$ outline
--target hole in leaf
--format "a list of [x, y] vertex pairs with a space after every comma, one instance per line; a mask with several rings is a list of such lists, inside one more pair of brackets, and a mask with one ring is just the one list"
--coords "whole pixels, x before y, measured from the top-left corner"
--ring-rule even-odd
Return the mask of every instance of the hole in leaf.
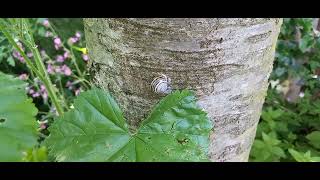
[[181, 139], [177, 139], [178, 143], [182, 144], [183, 145], [184, 145], [189, 142], [189, 139], [185, 138]]
[[0, 118], [0, 125], [6, 121], [6, 119], [2, 118]]

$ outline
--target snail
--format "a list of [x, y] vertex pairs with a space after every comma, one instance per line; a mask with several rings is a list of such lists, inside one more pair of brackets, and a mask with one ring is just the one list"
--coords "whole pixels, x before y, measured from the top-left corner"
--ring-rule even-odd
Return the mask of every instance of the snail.
[[160, 76], [154, 78], [152, 82], [151, 83], [151, 87], [153, 92], [157, 94], [163, 95], [168, 94], [172, 91], [171, 86], [171, 79], [167, 76], [163, 74], [160, 74]]

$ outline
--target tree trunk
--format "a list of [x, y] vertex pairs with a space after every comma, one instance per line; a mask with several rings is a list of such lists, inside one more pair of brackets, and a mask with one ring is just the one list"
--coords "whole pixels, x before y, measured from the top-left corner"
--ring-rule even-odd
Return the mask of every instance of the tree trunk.
[[276, 42], [283, 19], [219, 19], [215, 18], [195, 19], [180, 18], [139, 19], [129, 18], [127, 19], [85, 19], [85, 32], [89, 56], [92, 60], [90, 71], [93, 77], [93, 82], [98, 86], [111, 92], [124, 112], [129, 124], [136, 127], [141, 120], [146, 117], [152, 108], [162, 97], [154, 92], [150, 87], [151, 81], [161, 73], [171, 78], [171, 85], [173, 89], [190, 89], [195, 91], [200, 106], [206, 110], [214, 126], [214, 131], [210, 137], [209, 157], [213, 161], [248, 161], [249, 154], [255, 135], [260, 113], [268, 85], [268, 78], [272, 68]]

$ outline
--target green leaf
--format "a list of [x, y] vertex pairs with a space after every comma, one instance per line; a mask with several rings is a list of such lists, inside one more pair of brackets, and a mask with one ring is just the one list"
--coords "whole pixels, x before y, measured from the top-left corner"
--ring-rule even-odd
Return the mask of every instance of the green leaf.
[[298, 26], [299, 24], [302, 28], [303, 32], [308, 33], [312, 31], [313, 25], [312, 23], [313, 19], [311, 18], [297, 18], [293, 20], [297, 21], [296, 22]]
[[315, 61], [311, 61], [309, 65], [312, 71], [313, 71], [318, 68], [320, 67], [320, 62]]
[[268, 135], [264, 133], [262, 133], [262, 138], [265, 143], [271, 146], [275, 146], [279, 144], [279, 143], [282, 142], [277, 139], [275, 134], [273, 133], [269, 133]]
[[30, 149], [34, 147], [37, 143], [38, 134], [37, 129], [37, 123], [35, 119], [35, 115], [37, 114], [37, 109], [32, 103], [32, 99], [28, 98], [25, 92], [26, 83], [20, 80], [9, 75], [4, 74], [0, 72], [0, 128], [0, 161], [21, 161], [25, 153]]
[[282, 148], [281, 149], [278, 145], [282, 142], [277, 139], [276, 134], [272, 132], [268, 134], [262, 132], [262, 137], [263, 141], [258, 139], [257, 139], [254, 141], [250, 156], [254, 159], [252, 160], [257, 162], [270, 161], [278, 161], [281, 159], [279, 158], [284, 158], [286, 157], [285, 153]]
[[43, 147], [37, 148], [29, 149], [27, 152], [26, 156], [24, 157], [23, 161], [30, 162], [46, 162], [48, 161], [47, 156], [47, 150], [45, 146], [41, 146]]
[[320, 162], [320, 157], [311, 157], [311, 153], [312, 152], [308, 151], [305, 153], [299, 152], [293, 149], [288, 149], [289, 152], [297, 162]]
[[277, 76], [278, 77], [282, 76], [283, 74], [287, 72], [287, 69], [282, 67], [279, 67], [275, 69], [274, 72]]
[[[212, 127], [211, 123], [203, 110], [199, 109], [195, 102], [196, 100], [194, 96], [190, 91], [185, 90], [183, 91], [177, 91], [164, 98], [154, 109], [150, 116], [143, 122], [138, 134], [139, 138], [140, 138], [147, 142], [149, 146], [153, 147], [160, 152], [165, 152], [164, 157], [168, 157], [168, 160], [177, 160], [179, 161], [184, 160], [197, 161], [206, 159], [206, 152], [209, 144], [208, 137]], [[146, 156], [141, 160], [146, 161], [151, 158]]]
[[304, 154], [294, 150], [295, 149], [288, 149], [289, 152], [297, 162], [310, 162], [310, 159], [306, 158]]
[[12, 66], [13, 68], [15, 66], [15, 62], [12, 56], [10, 55], [7, 59], [8, 64]]
[[57, 161], [206, 161], [207, 157], [206, 153], [209, 142], [209, 134], [212, 128], [211, 124], [206, 115], [206, 113], [197, 107], [195, 102], [195, 98], [191, 92], [187, 91], [176, 91], [164, 98], [153, 110], [151, 114], [143, 123], [135, 133], [130, 133], [124, 118], [120, 109], [109, 93], [103, 91], [99, 89], [95, 88], [94, 89], [80, 94], [75, 101], [74, 105], [74, 109], [55, 120], [53, 124], [49, 127], [50, 134], [45, 143], [49, 150], [49, 155], [55, 157]]
[[75, 109], [66, 113], [61, 117], [56, 119], [53, 124], [49, 128], [50, 134], [45, 142], [49, 150], [49, 156], [54, 155], [58, 161], [106, 161], [116, 155], [119, 151], [128, 148], [133, 141], [125, 124], [125, 121], [119, 108], [116, 103], [109, 94], [105, 93], [97, 89], [95, 89], [81, 94], [75, 99], [74, 105]]
[[299, 44], [299, 48], [303, 53], [307, 51], [312, 45], [313, 44], [313, 40], [314, 40], [312, 36], [308, 34], [306, 34], [306, 35], [301, 38], [303, 39], [300, 39]]
[[261, 118], [266, 121], [270, 121], [275, 120], [280, 117], [281, 117], [284, 112], [283, 110], [279, 109], [273, 110], [272, 107], [268, 107], [265, 112], [264, 110], [261, 115]]
[[251, 150], [251, 154], [250, 154], [253, 158], [254, 161], [259, 162], [265, 161], [272, 156], [272, 153], [270, 151], [266, 150], [267, 148], [267, 146], [265, 142], [260, 140], [255, 140], [253, 144], [253, 146]]
[[297, 139], [297, 135], [291, 132], [288, 134], [288, 140], [292, 141], [296, 139]]
[[272, 149], [272, 153], [282, 158], [285, 158], [286, 156], [284, 151], [282, 151], [284, 150], [279, 147], [273, 147]]
[[313, 131], [313, 132], [307, 135], [306, 138], [310, 141], [308, 142], [316, 148], [320, 149], [320, 131]]
[[46, 29], [44, 27], [40, 27], [36, 30], [39, 30], [37, 32], [39, 36], [45, 37], [46, 33]]

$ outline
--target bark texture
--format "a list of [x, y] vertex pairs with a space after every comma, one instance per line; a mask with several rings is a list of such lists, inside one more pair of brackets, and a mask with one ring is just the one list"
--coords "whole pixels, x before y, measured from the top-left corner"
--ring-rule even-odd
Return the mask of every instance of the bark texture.
[[207, 18], [195, 19], [179, 18], [139, 19], [130, 18], [126, 19], [85, 19], [85, 30], [89, 55], [92, 60], [90, 70], [92, 74], [94, 83], [98, 86], [111, 92], [123, 110], [128, 121], [133, 126], [137, 126], [140, 121], [147, 116], [151, 109], [162, 97], [154, 93], [150, 87], [150, 82], [161, 73], [171, 77], [172, 89], [191, 89], [195, 91], [198, 98], [198, 104], [206, 110], [214, 126], [214, 130], [210, 137], [211, 142], [209, 150], [209, 156], [212, 161], [247, 161], [252, 143], [254, 139], [262, 105], [265, 97], [268, 84], [268, 78], [272, 68], [276, 42], [282, 23], [282, 19], [229, 19]]

